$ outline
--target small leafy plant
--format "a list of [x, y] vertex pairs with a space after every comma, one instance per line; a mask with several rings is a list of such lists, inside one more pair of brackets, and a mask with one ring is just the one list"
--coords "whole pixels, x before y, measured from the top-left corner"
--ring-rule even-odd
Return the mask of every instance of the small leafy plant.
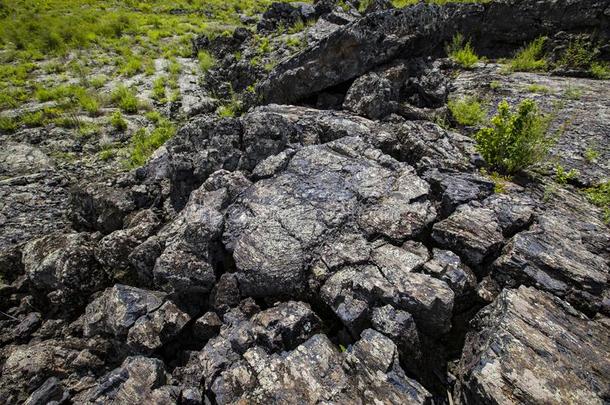
[[127, 129], [128, 125], [127, 121], [123, 118], [123, 116], [120, 111], [115, 111], [112, 115], [110, 119], [110, 124], [118, 131], [123, 131]]
[[467, 97], [457, 100], [450, 100], [448, 103], [448, 107], [455, 121], [459, 124], [465, 126], [472, 126], [483, 122], [487, 113], [478, 100], [473, 97]]
[[556, 137], [548, 134], [551, 117], [543, 114], [539, 110], [537, 105], [533, 100], [527, 99], [518, 104], [516, 111], [512, 112], [509, 104], [505, 99], [498, 104], [498, 111], [491, 121], [491, 126], [482, 129], [475, 134], [478, 150], [491, 168], [510, 174], [515, 173], [541, 161], [546, 156]]
[[464, 68], [468, 69], [473, 67], [479, 60], [479, 58], [474, 51], [471, 45], [470, 41], [465, 41], [465, 40], [462, 34], [458, 33], [453, 38], [451, 43], [447, 46], [446, 50], [448, 55], [450, 59]]
[[606, 181], [596, 186], [589, 188], [585, 190], [586, 195], [589, 201], [595, 205], [598, 206], [604, 210], [604, 220], [606, 223], [610, 223], [610, 181]]

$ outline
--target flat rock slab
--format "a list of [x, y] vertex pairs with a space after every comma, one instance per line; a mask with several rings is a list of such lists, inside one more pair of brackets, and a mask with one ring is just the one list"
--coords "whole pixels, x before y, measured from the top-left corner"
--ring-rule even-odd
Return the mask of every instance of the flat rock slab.
[[603, 404], [607, 402], [610, 385], [610, 347], [608, 319], [603, 316], [593, 321], [575, 310], [568, 304], [551, 295], [532, 288], [521, 287], [516, 290], [504, 290], [493, 303], [478, 314], [474, 321], [474, 331], [468, 334], [465, 347], [460, 364], [458, 389], [459, 399], [464, 403], [497, 403], [501, 404], [518, 403], [560, 403]]
[[503, 65], [489, 64], [466, 71], [461, 71], [453, 83], [456, 88], [450, 98], [459, 98], [471, 95], [475, 95], [485, 100], [491, 107], [489, 113], [493, 114], [498, 103], [506, 98], [512, 106], [527, 98], [535, 99], [543, 112], [555, 114], [553, 125], [556, 129], [564, 125], [556, 144], [551, 149], [552, 158], [547, 160], [559, 164], [567, 171], [574, 169], [579, 171], [577, 178], [582, 184], [595, 184], [609, 179], [610, 167], [610, 81], [554, 76], [546, 74], [517, 72], [503, 75]]

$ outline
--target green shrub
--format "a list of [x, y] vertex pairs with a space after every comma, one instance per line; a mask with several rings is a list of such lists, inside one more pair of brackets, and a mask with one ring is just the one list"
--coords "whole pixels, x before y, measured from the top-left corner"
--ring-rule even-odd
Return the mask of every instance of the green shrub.
[[111, 101], [123, 111], [127, 113], [137, 113], [139, 105], [139, 101], [132, 90], [122, 85], [120, 85], [112, 92], [111, 97]]
[[115, 129], [119, 131], [123, 131], [127, 129], [128, 125], [127, 121], [123, 118], [123, 116], [120, 111], [116, 111], [111, 115], [110, 119], [110, 123]]
[[563, 69], [576, 70], [589, 70], [594, 62], [600, 51], [592, 44], [583, 38], [579, 38], [571, 42], [564, 52], [562, 54], [557, 63], [557, 66]]
[[575, 179], [579, 175], [579, 171], [575, 169], [570, 169], [572, 170], [566, 171], [562, 165], [558, 164], [555, 167], [555, 182], [559, 184], [567, 184], [571, 180]]
[[479, 58], [473, 50], [470, 41], [465, 42], [464, 38], [461, 33], [457, 33], [453, 38], [451, 43], [447, 46], [446, 50], [449, 58], [461, 66], [467, 69], [473, 67], [479, 60]]
[[513, 59], [509, 60], [509, 66], [512, 71], [544, 71], [547, 67], [547, 62], [544, 56], [544, 45], [547, 39], [546, 37], [539, 37], [526, 46], [519, 50]]
[[199, 64], [201, 69], [204, 73], [206, 72], [213, 67], [216, 63], [216, 61], [214, 57], [208, 52], [204, 50], [202, 50], [198, 52], [198, 56]]
[[458, 100], [450, 100], [448, 103], [448, 107], [455, 121], [459, 124], [465, 126], [472, 126], [480, 123], [485, 120], [487, 112], [476, 98], [472, 97], [466, 97]]
[[555, 137], [548, 134], [551, 117], [540, 113], [536, 103], [532, 100], [527, 99], [520, 103], [513, 114], [506, 99], [498, 104], [498, 114], [492, 118], [490, 127], [484, 128], [476, 133], [477, 149], [491, 168], [510, 174], [517, 172], [541, 161], [547, 154], [549, 149], [555, 140]]

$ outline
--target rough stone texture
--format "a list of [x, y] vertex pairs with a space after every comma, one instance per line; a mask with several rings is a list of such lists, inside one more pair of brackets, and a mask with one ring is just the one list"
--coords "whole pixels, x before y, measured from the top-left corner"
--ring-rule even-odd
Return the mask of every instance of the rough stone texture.
[[23, 262], [26, 274], [36, 289], [45, 293], [50, 301], [58, 304], [69, 303], [79, 305], [87, 301], [88, 295], [103, 288], [108, 281], [106, 275], [96, 261], [94, 255], [95, 240], [91, 235], [83, 233], [71, 233], [67, 234], [55, 233], [28, 243], [23, 250]]
[[479, 265], [488, 257], [496, 253], [501, 249], [504, 238], [500, 227], [496, 220], [494, 212], [492, 210], [480, 207], [473, 204], [470, 204], [461, 206], [448, 218], [434, 225], [432, 236], [434, 240], [442, 246], [454, 250], [463, 256], [470, 264]]
[[591, 320], [576, 311], [568, 304], [550, 295], [531, 288], [522, 287], [517, 290], [504, 290], [494, 303], [477, 315], [473, 331], [469, 333], [459, 368], [458, 398], [464, 403], [549, 403], [564, 402], [602, 404], [606, 402], [610, 388], [610, 361], [607, 355], [610, 349], [608, 338], [608, 322], [601, 319], [597, 321]]
[[139, 318], [154, 311], [162, 305], [165, 294], [117, 284], [113, 287], [105, 290], [103, 294], [87, 306], [83, 320], [83, 331], [86, 336], [92, 336], [100, 333], [104, 333], [116, 336], [126, 336], [129, 330]]
[[590, 251], [584, 243], [582, 235], [568, 219], [548, 214], [539, 218], [538, 223], [528, 231], [517, 234], [507, 243], [502, 255], [494, 263], [493, 276], [502, 282], [514, 285], [522, 284], [535, 286], [564, 298], [583, 310], [597, 312], [607, 289], [610, 271], [606, 260]]
[[121, 366], [101, 378], [94, 387], [79, 394], [74, 398], [76, 402], [85, 403], [131, 403], [135, 402], [142, 403], [171, 404], [176, 402], [170, 400], [160, 388], [165, 385], [168, 379], [162, 360], [137, 356], [138, 357], [128, 357]]
[[[334, 32], [311, 48], [278, 65], [258, 88], [266, 103], [290, 103], [304, 98], [332, 86], [348, 81], [400, 55], [418, 56], [434, 54], [442, 50], [445, 44], [458, 32], [473, 40], [474, 49], [504, 49], [508, 46], [515, 48], [542, 35], [554, 33], [561, 30], [591, 30], [604, 27], [606, 4], [600, 0], [587, 0], [578, 4], [565, 0], [550, 3], [544, 2], [529, 2], [525, 4], [515, 0], [509, 0], [484, 4], [460, 4], [443, 7], [423, 4], [398, 10], [391, 10], [371, 14]], [[541, 19], [545, 21], [544, 25], [535, 23]]]
[[244, 192], [228, 210], [228, 222], [223, 238], [227, 249], [233, 253], [238, 271], [237, 275], [242, 293], [249, 295], [277, 295], [295, 293], [303, 286], [308, 272], [307, 263], [324, 238], [335, 229], [340, 228], [351, 218], [369, 235], [383, 235], [399, 241], [417, 235], [436, 215], [430, 203], [421, 200], [429, 191], [427, 184], [417, 177], [413, 169], [386, 156], [358, 138], [344, 138], [319, 147], [303, 148], [294, 155], [283, 172], [272, 178], [260, 181]]
[[393, 404], [408, 404], [429, 403], [431, 397], [426, 390], [414, 381], [407, 378], [397, 362], [396, 348], [390, 340], [375, 331], [366, 330], [362, 338], [347, 355], [342, 355], [324, 335], [315, 335], [293, 351], [280, 354], [268, 355], [258, 350], [250, 350], [244, 354], [244, 362], [230, 369], [217, 379], [213, 387], [218, 402], [223, 404], [242, 401], [251, 402], [348, 403], [364, 398], [370, 402], [380, 401]]

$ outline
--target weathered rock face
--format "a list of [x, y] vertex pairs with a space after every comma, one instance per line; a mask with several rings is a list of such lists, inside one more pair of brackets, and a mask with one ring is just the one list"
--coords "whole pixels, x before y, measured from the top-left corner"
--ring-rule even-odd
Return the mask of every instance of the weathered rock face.
[[435, 217], [435, 211], [429, 202], [421, 201], [429, 191], [429, 186], [417, 176], [412, 168], [396, 161], [371, 148], [369, 144], [357, 138], [345, 138], [319, 147], [309, 147], [296, 152], [287, 164], [286, 169], [272, 178], [260, 181], [246, 191], [228, 210], [227, 228], [223, 237], [227, 249], [233, 253], [238, 271], [237, 276], [243, 293], [256, 296], [294, 294], [303, 288], [308, 274], [308, 263], [321, 246], [321, 242], [337, 230], [350, 226], [361, 228], [365, 235], [382, 235], [398, 241], [417, 236]]
[[26, 274], [35, 288], [45, 293], [50, 301], [56, 304], [81, 304], [87, 300], [87, 295], [103, 288], [108, 281], [106, 275], [95, 259], [94, 252], [95, 241], [89, 234], [81, 233], [74, 233], [66, 234], [56, 233], [28, 243], [23, 250], [23, 262]]
[[502, 254], [494, 263], [494, 277], [511, 285], [531, 285], [564, 298], [583, 310], [594, 313], [598, 311], [608, 286], [610, 271], [606, 260], [590, 251], [582, 241], [581, 233], [573, 228], [568, 220], [551, 215], [545, 215], [539, 219], [537, 224], [528, 231], [519, 233], [509, 241]]
[[[368, 71], [397, 57], [406, 55], [414, 57], [439, 53], [458, 31], [467, 37], [472, 38], [477, 49], [506, 49], [507, 45], [513, 49], [542, 35], [554, 33], [559, 30], [592, 29], [598, 28], [607, 34], [606, 2], [599, 0], [589, 0], [577, 4], [564, 0], [552, 3], [540, 2], [529, 2], [525, 4], [514, 0], [483, 4], [460, 4], [443, 7], [421, 4], [403, 9], [374, 13], [334, 32], [311, 48], [278, 65], [264, 82], [259, 87], [265, 102], [288, 103], [297, 101], [330, 87], [360, 76]], [[541, 19], [545, 21], [544, 26], [535, 22]]]
[[592, 321], [576, 311], [568, 304], [550, 295], [531, 288], [522, 287], [516, 290], [504, 290], [494, 303], [477, 315], [473, 331], [468, 336], [459, 368], [458, 398], [464, 403], [539, 403], [546, 402], [605, 403], [610, 388], [607, 376], [610, 371], [608, 328], [607, 317]]
[[[392, 404], [607, 402], [610, 394], [608, 355], [610, 234], [601, 209], [591, 206], [581, 188], [607, 178], [608, 81], [591, 81], [528, 73], [499, 74], [500, 66], [491, 61], [464, 72], [449, 60], [434, 58], [454, 32], [463, 32], [477, 50], [493, 57], [493, 47], [504, 56], [528, 39], [561, 28], [567, 31], [549, 39], [554, 50], [590, 26], [599, 28], [596, 38], [608, 37], [608, 10], [602, 0], [570, 1], [499, 0], [489, 3], [440, 6], [421, 4], [396, 11], [387, 0], [370, 2], [322, 0], [313, 3], [276, 3], [260, 21], [260, 34], [238, 28], [232, 36], [196, 39], [193, 48], [209, 50], [219, 61], [200, 84], [230, 98], [263, 76], [262, 100], [301, 100], [308, 106], [272, 104], [254, 107], [241, 117], [221, 118], [208, 113], [194, 117], [143, 167], [111, 179], [104, 177], [71, 190], [71, 209], [65, 219], [68, 185], [36, 149], [13, 147], [0, 154], [0, 172], [12, 176], [0, 183], [0, 403], [144, 403], [202, 405], [207, 403]], [[570, 168], [592, 169], [563, 185], [542, 166], [507, 180], [486, 173], [472, 137], [475, 127], [446, 129], [447, 99], [468, 95], [496, 101], [505, 96], [513, 103], [532, 93], [520, 87], [541, 81], [552, 92], [536, 99], [547, 112], [561, 97], [566, 102], [556, 109], [560, 121], [576, 114], [575, 125], [563, 132], [552, 153]], [[301, 20], [309, 22], [302, 32], [272, 30]], [[584, 148], [598, 141], [598, 157], [584, 164]], [[582, 99], [566, 99], [569, 84], [583, 85]], [[269, 35], [271, 51], [262, 56], [253, 44]], [[242, 93], [244, 109], [255, 104], [257, 93]], [[198, 108], [190, 101], [193, 110], [214, 112], [218, 99]], [[284, 59], [270, 75], [261, 65]], [[22, 207], [31, 194], [36, 199], [27, 210]]]

